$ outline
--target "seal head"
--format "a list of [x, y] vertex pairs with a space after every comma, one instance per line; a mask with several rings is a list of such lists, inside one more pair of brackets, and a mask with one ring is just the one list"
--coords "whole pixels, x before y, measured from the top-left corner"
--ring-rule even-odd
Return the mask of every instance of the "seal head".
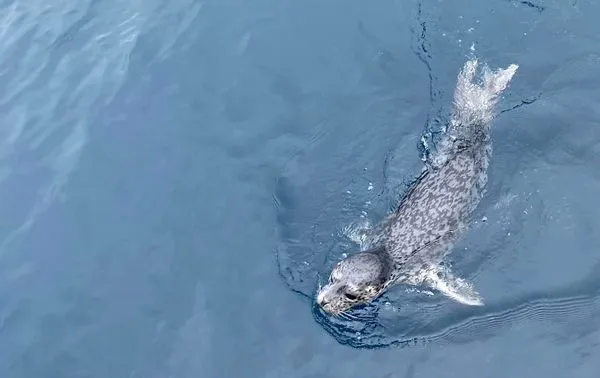
[[355, 254], [341, 261], [335, 266], [330, 275], [328, 284], [321, 288], [317, 296], [317, 304], [329, 314], [338, 315], [358, 305], [372, 301], [386, 288], [392, 269], [390, 258], [383, 248], [377, 248]]

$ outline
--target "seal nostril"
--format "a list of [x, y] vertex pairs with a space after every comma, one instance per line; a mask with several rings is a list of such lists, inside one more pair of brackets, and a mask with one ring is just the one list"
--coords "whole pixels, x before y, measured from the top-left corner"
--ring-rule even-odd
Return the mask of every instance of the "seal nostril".
[[327, 300], [324, 292], [321, 292], [317, 297], [317, 298], [316, 302], [320, 305], [322, 306], [327, 304], [328, 302]]

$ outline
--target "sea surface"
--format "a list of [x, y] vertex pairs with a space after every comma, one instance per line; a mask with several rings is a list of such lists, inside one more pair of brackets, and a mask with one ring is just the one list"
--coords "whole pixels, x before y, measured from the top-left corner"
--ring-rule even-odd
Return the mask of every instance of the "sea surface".
[[[377, 0], [172, 0], [0, 0], [0, 378], [187, 378], [258, 377], [397, 378], [480, 377], [577, 378], [597, 377], [600, 370], [600, 75], [599, 1], [585, 0]], [[456, 274], [472, 282], [486, 302], [484, 307], [461, 306], [437, 292], [399, 286], [377, 300], [368, 316], [349, 322], [319, 316], [314, 307], [314, 291], [333, 263], [358, 248], [349, 235], [360, 226], [377, 224], [393, 207], [422, 167], [422, 159], [446, 121], [459, 69], [474, 56], [493, 69], [518, 63], [519, 68], [503, 97], [493, 127], [493, 151], [487, 193], [473, 217], [472, 228], [455, 248], [448, 262]]]

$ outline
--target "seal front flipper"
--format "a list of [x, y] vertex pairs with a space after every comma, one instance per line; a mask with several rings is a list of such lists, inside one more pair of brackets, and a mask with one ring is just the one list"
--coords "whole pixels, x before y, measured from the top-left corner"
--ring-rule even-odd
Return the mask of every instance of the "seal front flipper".
[[424, 284], [461, 304], [472, 306], [483, 306], [484, 302], [480, 294], [476, 291], [471, 283], [463, 279], [452, 274], [447, 268], [439, 267], [434, 267], [427, 270], [424, 281]]

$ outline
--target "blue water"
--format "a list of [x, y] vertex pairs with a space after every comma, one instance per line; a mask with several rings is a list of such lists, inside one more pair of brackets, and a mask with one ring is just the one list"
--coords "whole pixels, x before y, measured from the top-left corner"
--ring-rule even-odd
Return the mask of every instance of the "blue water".
[[[592, 1], [492, 0], [431, 1], [279, 0], [135, 1], [97, 0], [0, 0], [0, 377], [361, 377], [595, 377], [600, 369], [600, 208], [596, 199], [600, 189], [600, 60], [597, 21], [600, 4]], [[315, 314], [312, 300], [319, 277], [343, 254], [355, 251], [343, 230], [366, 220], [374, 224], [389, 211], [421, 167], [421, 137], [432, 139], [446, 118], [459, 69], [473, 55], [493, 68], [520, 64], [493, 127], [494, 150], [486, 196], [476, 212], [473, 227], [451, 254], [454, 271], [473, 282], [487, 303], [483, 308], [464, 307], [440, 295], [396, 289], [377, 301], [379, 311], [350, 325]]]

